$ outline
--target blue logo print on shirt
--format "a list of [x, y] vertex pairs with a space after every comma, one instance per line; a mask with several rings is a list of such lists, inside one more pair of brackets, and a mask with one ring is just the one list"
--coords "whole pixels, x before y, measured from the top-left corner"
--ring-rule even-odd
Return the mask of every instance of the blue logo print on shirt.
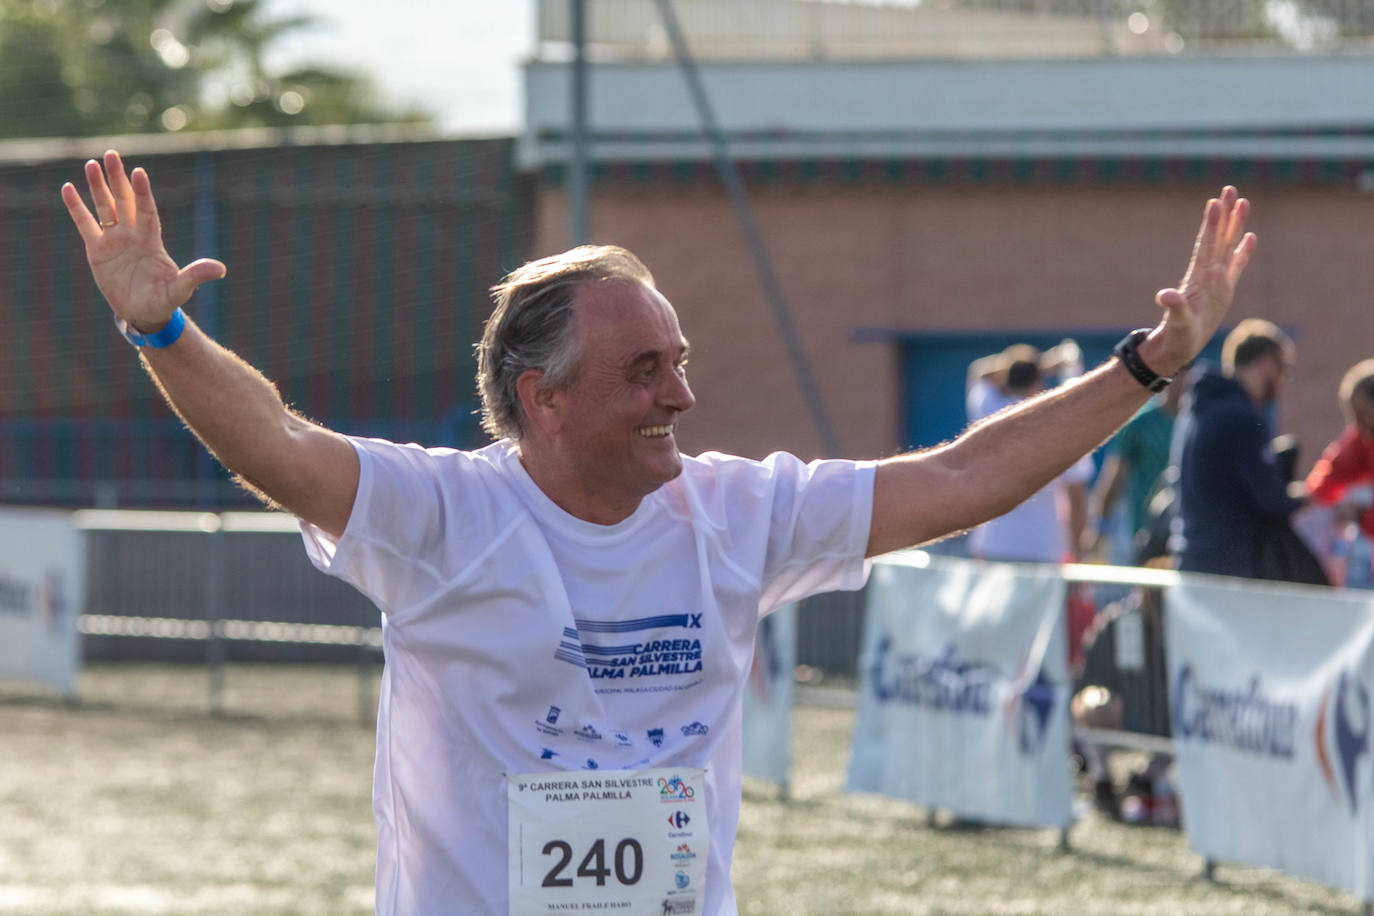
[[586, 641], [584, 637], [594, 634], [618, 635], [627, 633], [678, 628], [684, 630], [702, 630], [702, 615], [698, 614], [672, 614], [618, 621], [599, 621], [576, 618], [576, 628], [565, 628], [554, 658], [586, 669], [591, 678], [619, 679], [691, 674], [703, 670], [701, 639], [696, 638], [651, 639], [639, 642], [608, 644]]

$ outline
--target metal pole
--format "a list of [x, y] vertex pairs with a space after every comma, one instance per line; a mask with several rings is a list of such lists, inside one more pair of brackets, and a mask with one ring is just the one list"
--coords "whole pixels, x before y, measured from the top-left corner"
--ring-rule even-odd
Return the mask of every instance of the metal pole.
[[799, 381], [803, 396], [827, 454], [836, 457], [842, 453], [838, 437], [830, 419], [791, 315], [790, 310], [747, 197], [743, 183], [729, 155], [727, 145], [716, 119], [699, 72], [689, 50], [670, 0], [656, 0], [660, 15], [698, 113], [705, 134], [711, 145], [717, 170], [730, 197], [785, 346]]
[[570, 236], [572, 246], [584, 244], [588, 241], [588, 207], [589, 185], [587, 102], [586, 23], [586, 0], [569, 0], [571, 7], [571, 32], [573, 47], [571, 98], [571, 152], [568, 171], [568, 188], [570, 212]]
[[202, 518], [202, 528], [207, 534], [207, 562], [205, 578], [205, 616], [208, 627], [206, 646], [206, 655], [209, 696], [209, 712], [213, 717], [224, 713], [225, 674], [225, 644], [223, 638], [224, 602], [227, 583], [227, 548], [220, 515], [206, 513]]
[[[208, 151], [197, 154], [194, 164], [194, 193], [193, 218], [194, 252], [196, 257], [213, 256], [219, 251], [218, 238], [219, 216], [217, 203], [216, 154]], [[197, 323], [210, 336], [217, 339], [220, 329], [220, 302], [222, 283], [207, 283], [198, 288], [194, 297], [194, 311]], [[212, 508], [217, 478], [215, 462], [206, 448], [195, 448], [195, 463], [196, 505], [200, 508]]]

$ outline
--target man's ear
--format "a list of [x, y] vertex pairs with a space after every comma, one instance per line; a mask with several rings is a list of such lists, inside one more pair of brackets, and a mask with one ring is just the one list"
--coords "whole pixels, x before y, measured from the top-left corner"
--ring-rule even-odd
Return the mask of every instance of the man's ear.
[[559, 401], [557, 389], [541, 388], [537, 385], [544, 373], [542, 369], [529, 369], [522, 373], [517, 380], [517, 392], [525, 417], [534, 425], [542, 429], [557, 419]]

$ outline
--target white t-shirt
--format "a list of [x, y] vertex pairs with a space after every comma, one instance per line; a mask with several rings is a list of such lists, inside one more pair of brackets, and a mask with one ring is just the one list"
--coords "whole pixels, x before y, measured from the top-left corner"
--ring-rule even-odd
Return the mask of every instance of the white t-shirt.
[[[684, 458], [684, 473], [646, 498], [631, 517], [611, 527], [585, 522], [563, 512], [531, 481], [509, 440], [472, 453], [353, 438], [361, 463], [359, 489], [346, 532], [337, 542], [314, 526], [302, 524], [308, 554], [315, 566], [356, 586], [382, 608], [386, 662], [379, 702], [373, 808], [378, 828], [377, 905], [378, 914], [507, 913], [507, 773], [704, 766], [710, 834], [704, 914], [735, 914], [729, 871], [739, 807], [741, 774], [740, 695], [749, 670], [758, 618], [781, 605], [820, 591], [861, 588], [869, 568], [863, 557], [870, 528], [875, 462], [802, 461], [781, 452], [759, 462], [713, 453]], [[658, 642], [654, 664], [626, 668], [611, 648], [646, 648]]]

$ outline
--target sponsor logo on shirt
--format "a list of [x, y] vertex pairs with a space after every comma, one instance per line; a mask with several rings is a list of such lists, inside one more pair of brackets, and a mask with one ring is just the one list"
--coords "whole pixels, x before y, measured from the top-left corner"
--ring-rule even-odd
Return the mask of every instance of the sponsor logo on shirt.
[[654, 747], [658, 748], [663, 745], [664, 737], [664, 728], [652, 728], [647, 730], [647, 735]]
[[682, 830], [691, 820], [690, 816], [680, 810], [668, 815], [668, 824], [678, 830]]
[[558, 721], [562, 711], [560, 707], [551, 705], [543, 720], [535, 720], [535, 724], [537, 731], [546, 736], [561, 736], [565, 729], [555, 727], [554, 723]]
[[684, 736], [701, 736], [706, 735], [709, 731], [709, 727], [699, 721], [695, 721], [690, 724], [681, 727], [681, 731]]
[[[584, 668], [592, 679], [632, 679], [690, 675], [703, 670], [702, 640], [694, 634], [674, 634], [673, 630], [690, 631], [703, 629], [702, 613], [668, 614], [614, 621], [604, 621], [576, 618], [576, 627], [564, 628], [562, 638], [554, 654], [555, 659]], [[627, 641], [625, 634], [652, 633], [657, 637]]]
[[584, 740], [593, 740], [598, 741], [602, 739], [602, 735], [596, 730], [592, 724], [587, 723], [573, 733]]
[[679, 890], [686, 889], [690, 883], [690, 877], [683, 871], [680, 870], [676, 872], [674, 879], [676, 885]]
[[687, 861], [695, 858], [696, 854], [687, 843], [680, 843], [674, 851], [670, 853], [670, 857], [674, 862]]
[[662, 916], [682, 916], [682, 914], [692, 914], [696, 913], [696, 902], [694, 897], [690, 897], [679, 899], [664, 899], [661, 911]]
[[544, 760], [549, 760], [558, 755], [559, 753], [546, 747], [542, 748], [541, 759]]

